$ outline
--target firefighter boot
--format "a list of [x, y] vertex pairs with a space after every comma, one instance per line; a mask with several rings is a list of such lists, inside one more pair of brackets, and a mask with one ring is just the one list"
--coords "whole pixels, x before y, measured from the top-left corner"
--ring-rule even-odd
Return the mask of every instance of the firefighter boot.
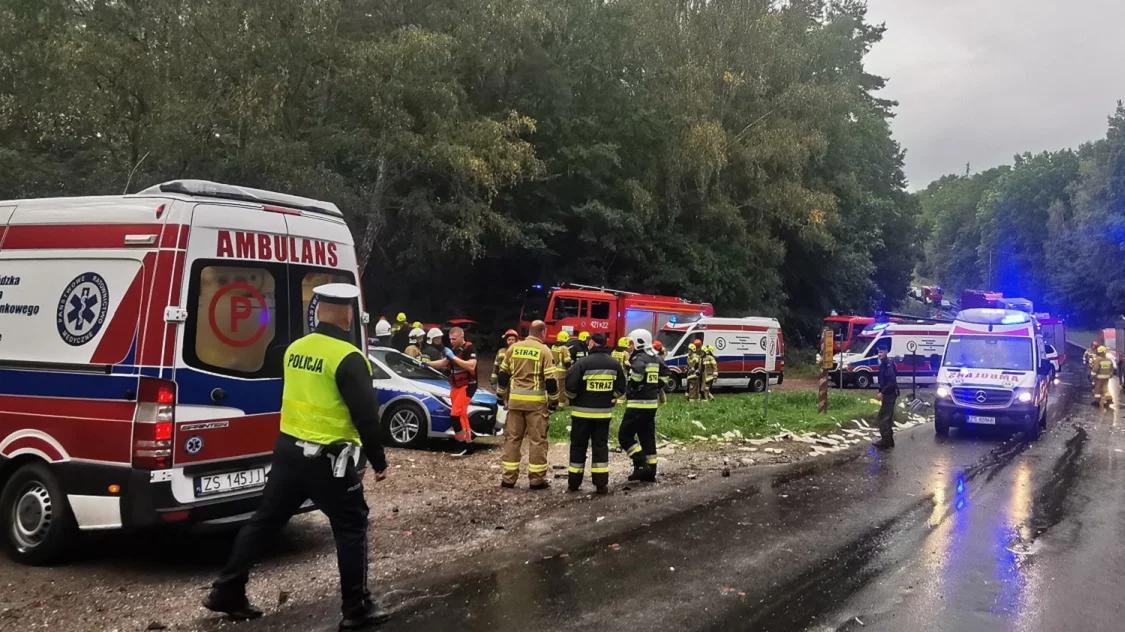
[[649, 456], [644, 466], [644, 470], [638, 480], [642, 482], [656, 482], [657, 466], [657, 462], [655, 457]]
[[568, 475], [568, 492], [575, 492], [579, 491], [584, 475], [582, 471], [575, 472], [572, 468]]
[[632, 457], [633, 463], [633, 471], [628, 478], [629, 481], [638, 481], [642, 480], [646, 469], [645, 456], [639, 452]]

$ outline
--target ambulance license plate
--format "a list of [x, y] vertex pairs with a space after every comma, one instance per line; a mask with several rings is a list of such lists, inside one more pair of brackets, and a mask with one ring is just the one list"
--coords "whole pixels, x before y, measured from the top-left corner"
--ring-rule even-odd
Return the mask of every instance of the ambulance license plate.
[[266, 467], [260, 467], [246, 470], [196, 477], [195, 482], [195, 496], [198, 497], [231, 492], [260, 487], [264, 486], [266, 481]]
[[997, 421], [996, 417], [978, 416], [970, 415], [967, 419], [968, 423], [972, 424], [987, 425], [996, 425]]

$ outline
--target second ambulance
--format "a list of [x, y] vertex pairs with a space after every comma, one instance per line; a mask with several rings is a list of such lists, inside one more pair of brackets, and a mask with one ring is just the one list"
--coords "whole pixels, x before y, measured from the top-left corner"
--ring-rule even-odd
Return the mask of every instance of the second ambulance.
[[965, 310], [959, 313], [950, 333], [943, 361], [937, 378], [935, 430], [939, 436], [947, 435], [951, 427], [1002, 426], [1022, 431], [1029, 440], [1036, 439], [1045, 425], [1048, 400], [1048, 387], [1053, 366], [1046, 356], [1046, 346], [1040, 335], [1038, 324], [1032, 316], [1022, 311], [982, 308]]

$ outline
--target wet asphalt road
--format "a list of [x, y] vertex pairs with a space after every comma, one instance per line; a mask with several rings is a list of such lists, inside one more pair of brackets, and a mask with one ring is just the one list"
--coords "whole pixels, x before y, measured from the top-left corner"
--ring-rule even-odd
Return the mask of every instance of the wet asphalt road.
[[930, 425], [899, 434], [897, 449], [887, 453], [864, 450], [779, 469], [723, 479], [724, 488], [701, 505], [650, 519], [636, 527], [562, 548], [550, 547], [436, 582], [416, 595], [387, 595], [398, 616], [385, 630], [663, 629], [668, 630], [1033, 630], [1125, 630], [1125, 549], [1120, 545], [1125, 516], [1125, 423], [1113, 411], [1098, 411], [1089, 405], [1088, 391], [1077, 375], [1069, 372], [1052, 392], [1048, 431], [1034, 444], [997, 432], [954, 433], [949, 440], [936, 440]]

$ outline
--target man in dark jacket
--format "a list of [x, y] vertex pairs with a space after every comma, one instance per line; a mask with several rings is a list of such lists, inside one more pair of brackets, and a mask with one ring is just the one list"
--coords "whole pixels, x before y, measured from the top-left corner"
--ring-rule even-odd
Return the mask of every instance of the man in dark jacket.
[[877, 424], [881, 437], [879, 441], [873, 442], [873, 446], [879, 449], [886, 449], [893, 448], [895, 444], [893, 435], [894, 423], [893, 415], [899, 392], [897, 381], [897, 373], [894, 363], [888, 356], [888, 349], [881, 346], [878, 350], [879, 365], [878, 384], [881, 405], [877, 418]]

